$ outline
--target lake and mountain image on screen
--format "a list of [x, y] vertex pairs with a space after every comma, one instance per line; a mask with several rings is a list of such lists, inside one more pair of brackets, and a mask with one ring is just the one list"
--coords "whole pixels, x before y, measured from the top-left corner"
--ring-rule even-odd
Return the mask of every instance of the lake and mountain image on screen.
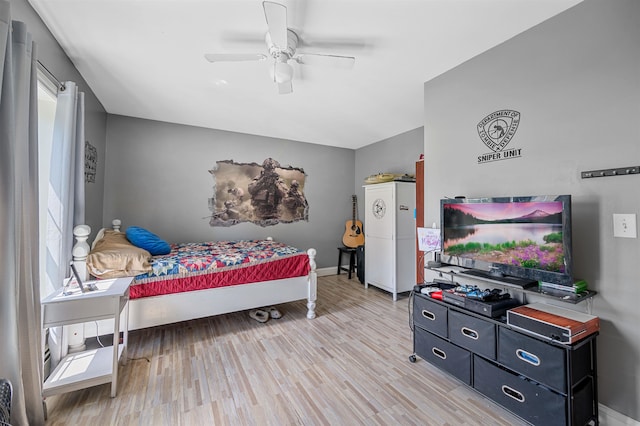
[[529, 268], [533, 268], [556, 272], [565, 272], [562, 227], [562, 202], [545, 201], [540, 202], [506, 203], [481, 203], [477, 204], [455, 203], [443, 205], [443, 254], [487, 262]]

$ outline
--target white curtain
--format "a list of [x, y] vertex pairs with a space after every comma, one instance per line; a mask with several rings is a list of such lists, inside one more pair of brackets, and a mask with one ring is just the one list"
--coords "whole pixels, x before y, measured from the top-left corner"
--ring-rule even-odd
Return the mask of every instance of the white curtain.
[[0, 91], [0, 326], [0, 376], [9, 379], [13, 383], [12, 425], [43, 424], [44, 420], [41, 392], [42, 385], [41, 326], [40, 311], [38, 241], [37, 90], [37, 73], [35, 49], [25, 24], [11, 20], [9, 3], [5, 0], [0, 0], [0, 76], [2, 80]]
[[[78, 91], [76, 84], [67, 81], [58, 93], [54, 124], [48, 196], [47, 241], [47, 250], [46, 273], [54, 288], [61, 288], [64, 278], [70, 276], [69, 267], [72, 258], [73, 236], [73, 227], [85, 223], [84, 158], [84, 93]], [[66, 355], [68, 340], [63, 334], [61, 327], [50, 330], [50, 347], [52, 368], [56, 366], [61, 358]], [[81, 333], [70, 333], [83, 340]], [[78, 330], [83, 330], [81, 324]]]

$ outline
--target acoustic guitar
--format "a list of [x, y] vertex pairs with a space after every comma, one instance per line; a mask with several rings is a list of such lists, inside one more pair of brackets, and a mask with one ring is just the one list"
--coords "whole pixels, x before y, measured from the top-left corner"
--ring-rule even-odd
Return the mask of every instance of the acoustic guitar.
[[364, 244], [364, 234], [362, 230], [363, 226], [361, 221], [356, 219], [357, 198], [355, 194], [352, 197], [352, 212], [353, 210], [352, 220], [346, 221], [345, 228], [345, 232], [343, 236], [343, 244], [347, 247], [351, 248], [355, 248], [359, 246]]

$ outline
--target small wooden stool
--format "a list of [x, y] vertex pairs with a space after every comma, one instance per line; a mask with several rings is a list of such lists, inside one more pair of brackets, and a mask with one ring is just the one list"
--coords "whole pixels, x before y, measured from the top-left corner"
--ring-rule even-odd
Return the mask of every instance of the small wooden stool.
[[[352, 277], [352, 273], [355, 269], [356, 259], [356, 248], [351, 248], [344, 246], [338, 247], [339, 253], [338, 267], [337, 271], [337, 275], [340, 275], [341, 270], [348, 271], [348, 278], [351, 279]], [[347, 268], [342, 266], [342, 258], [343, 254], [349, 254], [349, 267]]]

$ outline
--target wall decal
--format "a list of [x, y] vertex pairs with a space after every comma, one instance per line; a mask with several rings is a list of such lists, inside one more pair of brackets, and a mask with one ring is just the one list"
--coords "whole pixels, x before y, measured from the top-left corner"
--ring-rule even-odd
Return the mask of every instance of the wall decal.
[[479, 136], [482, 141], [492, 152], [478, 156], [478, 164], [489, 162], [520, 157], [522, 153], [522, 148], [517, 148], [505, 149], [514, 136], [518, 128], [520, 121], [520, 112], [506, 109], [493, 112], [481, 120], [477, 125], [477, 131]]
[[95, 183], [96, 172], [97, 166], [97, 150], [89, 141], [85, 141], [85, 183]]
[[209, 199], [210, 221], [210, 226], [231, 226], [239, 223], [248, 222], [254, 223], [264, 227], [281, 223], [289, 223], [303, 220], [308, 221], [308, 214], [309, 206], [304, 194], [305, 174], [302, 168], [282, 167], [279, 162], [271, 158], [266, 158], [261, 165], [254, 163], [236, 163], [232, 160], [217, 161], [215, 168], [209, 171], [214, 178], [213, 197]]

